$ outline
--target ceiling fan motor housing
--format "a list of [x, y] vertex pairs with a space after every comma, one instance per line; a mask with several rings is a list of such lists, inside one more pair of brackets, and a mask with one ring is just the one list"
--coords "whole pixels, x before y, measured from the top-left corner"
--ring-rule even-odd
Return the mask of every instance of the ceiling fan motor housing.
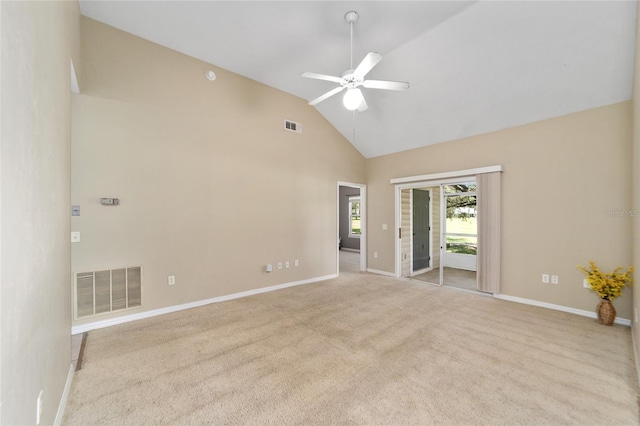
[[344, 19], [345, 17], [346, 22], [350, 24], [353, 23], [357, 22], [357, 21], [359, 17], [358, 13], [354, 11], [350, 11], [346, 13]]

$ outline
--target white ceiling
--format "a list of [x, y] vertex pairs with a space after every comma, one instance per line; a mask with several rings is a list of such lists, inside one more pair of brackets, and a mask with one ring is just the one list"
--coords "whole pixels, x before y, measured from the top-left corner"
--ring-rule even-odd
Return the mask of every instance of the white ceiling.
[[354, 63], [358, 63], [370, 50], [380, 53], [384, 58], [367, 76], [372, 79], [408, 81], [412, 86], [405, 92], [363, 89], [369, 108], [366, 112], [353, 114], [342, 107], [340, 94], [317, 105], [317, 109], [367, 158], [502, 129], [631, 99], [636, 17], [635, 1], [334, 1], [213, 1], [79, 0], [82, 14], [141, 37], [311, 101], [334, 87], [335, 83], [300, 78], [304, 70], [338, 76], [349, 67], [349, 25], [343, 20], [346, 12], [356, 10], [361, 17], [354, 27]]

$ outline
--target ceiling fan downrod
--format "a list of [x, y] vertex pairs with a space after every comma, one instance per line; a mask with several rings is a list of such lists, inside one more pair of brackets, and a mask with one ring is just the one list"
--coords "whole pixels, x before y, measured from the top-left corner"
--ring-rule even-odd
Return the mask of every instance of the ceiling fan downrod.
[[350, 69], [353, 69], [353, 24], [358, 21], [359, 16], [357, 12], [353, 11], [350, 11], [345, 14], [345, 19], [348, 24], [349, 22], [350, 28]]

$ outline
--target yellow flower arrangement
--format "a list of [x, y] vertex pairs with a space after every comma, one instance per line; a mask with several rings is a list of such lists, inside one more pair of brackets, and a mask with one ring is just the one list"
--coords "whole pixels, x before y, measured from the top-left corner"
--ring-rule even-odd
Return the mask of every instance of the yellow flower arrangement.
[[632, 280], [633, 267], [629, 267], [627, 272], [624, 272], [622, 267], [618, 267], [611, 273], [603, 273], [597, 266], [594, 261], [589, 261], [589, 268], [578, 265], [577, 268], [586, 274], [587, 281], [590, 286], [602, 299], [609, 300], [613, 300], [620, 295], [623, 287], [632, 285], [633, 279]]

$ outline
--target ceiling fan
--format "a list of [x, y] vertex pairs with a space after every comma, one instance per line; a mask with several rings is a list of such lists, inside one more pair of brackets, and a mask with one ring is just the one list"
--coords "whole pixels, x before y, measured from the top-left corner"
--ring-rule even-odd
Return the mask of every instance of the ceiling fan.
[[366, 111], [368, 107], [361, 90], [360, 91], [359, 86], [371, 89], [379, 89], [401, 91], [409, 88], [409, 83], [404, 82], [373, 80], [365, 80], [365, 77], [372, 68], [382, 59], [381, 55], [375, 52], [369, 52], [358, 66], [354, 70], [353, 65], [353, 25], [358, 19], [358, 13], [353, 10], [345, 14], [345, 19], [350, 26], [351, 62], [351, 67], [346, 71], [340, 77], [309, 72], [301, 73], [301, 77], [330, 81], [341, 85], [309, 102], [309, 105], [315, 105], [344, 90], [348, 89], [343, 98], [343, 105], [349, 110], [357, 110], [361, 112]]

